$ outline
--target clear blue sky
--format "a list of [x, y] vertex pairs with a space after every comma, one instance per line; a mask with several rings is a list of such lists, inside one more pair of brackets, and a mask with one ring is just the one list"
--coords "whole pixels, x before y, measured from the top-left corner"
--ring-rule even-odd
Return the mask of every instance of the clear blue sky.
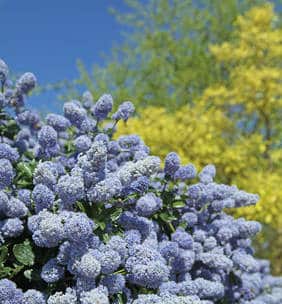
[[3, 58], [8, 64], [11, 70], [19, 72], [32, 71], [37, 77], [40, 83], [55, 82], [66, 78], [71, 79], [77, 77], [76, 60], [81, 59], [89, 67], [94, 63], [103, 64], [101, 53], [109, 54], [111, 49], [114, 44], [122, 41], [121, 31], [123, 28], [108, 11], [108, 7], [115, 7], [122, 11], [127, 10], [123, 0], [4, 0], [0, 0], [0, 58]]
[[38, 77], [41, 82], [52, 81], [75, 76], [76, 72], [75, 62], [80, 57], [87, 65], [96, 62], [101, 62], [101, 52], [109, 53], [114, 41], [119, 42], [121, 38], [120, 32], [121, 26], [116, 22], [114, 17], [108, 11], [109, 6], [120, 7], [121, 11], [126, 8], [122, 0], [4, 0], [0, 0], [0, 56], [10, 65], [13, 70], [20, 71], [32, 70]]

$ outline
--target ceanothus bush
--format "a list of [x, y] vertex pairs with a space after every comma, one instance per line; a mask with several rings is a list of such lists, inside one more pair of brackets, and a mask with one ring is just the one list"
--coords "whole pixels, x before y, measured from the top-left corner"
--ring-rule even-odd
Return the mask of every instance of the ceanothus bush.
[[31, 73], [25, 73], [13, 86], [8, 79], [8, 66], [0, 59], [0, 73], [1, 91], [0, 96], [1, 114], [0, 137], [0, 304], [153, 304], [221, 304], [225, 303], [252, 304], [282, 304], [282, 278], [271, 277], [269, 261], [255, 259], [251, 240], [261, 229], [260, 223], [242, 218], [236, 219], [226, 213], [225, 209], [253, 205], [259, 200], [258, 196], [241, 190], [234, 186], [215, 183], [216, 168], [212, 165], [207, 165], [198, 173], [192, 164], [182, 165], [179, 156], [173, 152], [168, 154], [162, 168], [160, 159], [150, 154], [150, 150], [137, 135], [122, 136], [117, 139], [112, 138], [119, 120], [126, 121], [133, 115], [134, 107], [131, 102], [125, 101], [112, 115], [113, 99], [109, 94], [102, 95], [96, 103], [89, 92], [84, 93], [82, 99], [64, 103], [64, 115], [48, 114], [44, 120], [35, 112], [24, 107], [25, 98], [35, 86], [37, 78]]

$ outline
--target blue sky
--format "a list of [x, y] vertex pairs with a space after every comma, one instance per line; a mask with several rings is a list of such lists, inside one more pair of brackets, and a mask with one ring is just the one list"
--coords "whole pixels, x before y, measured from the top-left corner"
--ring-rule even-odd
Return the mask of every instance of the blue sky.
[[58, 80], [66, 77], [70, 78], [76, 75], [75, 61], [80, 57], [87, 65], [96, 62], [101, 63], [101, 52], [109, 53], [114, 41], [117, 42], [121, 41], [121, 36], [120, 32], [121, 26], [116, 22], [114, 17], [108, 11], [108, 7], [119, 7], [122, 11], [126, 8], [122, 0], [31, 0], [0, 0], [0, 27], [1, 31], [0, 56], [6, 60], [11, 66], [13, 70], [21, 71], [32, 70], [42, 82]]
[[[127, 10], [123, 0], [10, 0], [0, 0], [0, 58], [3, 58], [8, 64], [11, 70], [19, 72], [32, 71], [37, 77], [40, 83], [55, 82], [66, 78], [71, 79], [77, 77], [76, 60], [81, 59], [89, 67], [94, 63], [103, 64], [102, 53], [109, 54], [113, 45], [122, 41], [121, 31], [123, 28], [108, 11], [108, 7], [115, 7], [122, 11]], [[41, 96], [43, 102], [46, 102], [45, 97]]]

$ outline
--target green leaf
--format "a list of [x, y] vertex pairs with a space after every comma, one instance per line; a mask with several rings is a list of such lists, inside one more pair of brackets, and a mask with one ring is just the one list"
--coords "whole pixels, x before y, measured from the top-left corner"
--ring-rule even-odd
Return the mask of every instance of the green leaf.
[[75, 151], [75, 147], [72, 141], [67, 141], [65, 145], [65, 149], [67, 154], [70, 154], [74, 152]]
[[24, 156], [25, 156], [29, 159], [33, 160], [34, 158], [34, 154], [30, 151], [26, 151], [24, 152]]
[[181, 227], [185, 229], [187, 228], [187, 223], [185, 222], [180, 222], [179, 227]]
[[78, 209], [82, 212], [86, 213], [86, 211], [85, 207], [82, 202], [77, 201], [79, 202], [75, 203], [77, 204]]
[[31, 178], [33, 174], [33, 173], [29, 165], [25, 163], [19, 163], [17, 166], [18, 171], [29, 178]]
[[106, 233], [104, 233], [103, 236], [103, 240], [106, 244], [108, 242], [110, 238], [108, 234]]
[[14, 255], [18, 262], [19, 262], [24, 265], [28, 266], [32, 266], [34, 263], [35, 256], [33, 252], [32, 247], [30, 244], [29, 240], [25, 240], [23, 243], [14, 245], [13, 250]]
[[185, 202], [181, 201], [176, 201], [172, 203], [173, 208], [181, 208], [185, 206], [186, 205]]
[[102, 231], [105, 230], [106, 226], [106, 223], [102, 221], [98, 221], [96, 220], [97, 227], [99, 227]]
[[12, 272], [11, 277], [16, 276], [24, 267], [24, 265], [19, 265], [15, 263], [13, 265], [14, 267]]
[[121, 274], [125, 275], [127, 273], [125, 269], [123, 267], [122, 269], [115, 271], [114, 274]]
[[177, 219], [175, 216], [167, 214], [168, 213], [162, 213], [158, 216], [165, 222], [170, 222]]
[[20, 186], [21, 188], [25, 188], [29, 186], [30, 184], [30, 182], [24, 180], [20, 180], [19, 182], [18, 180], [18, 184], [17, 182], [18, 186]]
[[118, 304], [123, 304], [124, 302], [123, 303], [123, 298], [122, 294], [118, 294]]
[[24, 271], [24, 275], [27, 279], [31, 280], [32, 278], [32, 271], [34, 270], [31, 269], [26, 270]]
[[7, 246], [4, 246], [0, 247], [0, 263], [1, 263], [5, 262], [8, 256], [8, 248]]
[[0, 279], [10, 277], [11, 273], [13, 272], [13, 268], [9, 267], [6, 267], [2, 264], [4, 263], [0, 264]]
[[122, 208], [119, 208], [117, 209], [112, 213], [110, 217], [111, 217], [111, 220], [115, 222], [116, 221], [117, 221], [121, 214], [123, 210]]

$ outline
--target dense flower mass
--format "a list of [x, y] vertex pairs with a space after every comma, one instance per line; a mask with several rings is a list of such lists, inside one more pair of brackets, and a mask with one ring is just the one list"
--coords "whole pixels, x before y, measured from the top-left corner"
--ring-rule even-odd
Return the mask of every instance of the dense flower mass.
[[[0, 172], [0, 270], [0, 303], [7, 304], [111, 304], [187, 304], [237, 303], [242, 304], [282, 303], [282, 278], [271, 277], [268, 261], [255, 259], [250, 239], [262, 229], [259, 223], [241, 218], [236, 219], [225, 213], [224, 209], [256, 204], [258, 196], [241, 191], [235, 186], [219, 184], [214, 181], [216, 170], [211, 164], [205, 167], [198, 173], [192, 164], [182, 165], [179, 156], [173, 152], [167, 155], [163, 170], [159, 157], [150, 155], [149, 149], [137, 135], [122, 136], [114, 141], [112, 137], [115, 127], [119, 120], [127, 120], [133, 114], [134, 106], [129, 102], [124, 102], [112, 116], [113, 98], [106, 93], [95, 104], [89, 91], [83, 95], [82, 102], [74, 100], [64, 104], [64, 115], [50, 114], [42, 122], [37, 114], [24, 108], [25, 95], [35, 86], [35, 76], [30, 73], [24, 74], [16, 83], [14, 89], [5, 86], [8, 75], [7, 65], [0, 60], [0, 79], [3, 84], [1, 117]], [[15, 108], [14, 116], [7, 113], [5, 107]]]

